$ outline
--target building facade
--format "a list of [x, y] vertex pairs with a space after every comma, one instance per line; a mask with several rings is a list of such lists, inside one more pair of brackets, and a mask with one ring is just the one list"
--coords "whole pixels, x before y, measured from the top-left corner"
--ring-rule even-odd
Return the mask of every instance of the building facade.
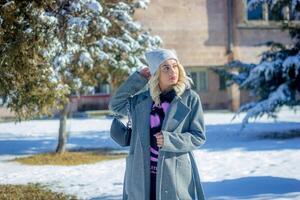
[[[175, 49], [181, 62], [194, 81], [194, 88], [200, 95], [204, 109], [224, 109], [237, 110], [243, 104], [252, 99], [247, 91], [240, 91], [236, 85], [230, 87], [226, 87], [224, 76], [222, 78], [210, 69], [216, 67], [220, 67], [232, 60], [240, 60], [244, 62], [251, 62], [255, 63], [259, 61], [259, 56], [267, 47], [257, 45], [269, 41], [279, 41], [284, 44], [290, 44], [291, 42], [288, 32], [283, 32], [280, 27], [282, 20], [290, 20], [297, 23], [299, 17], [290, 16], [289, 8], [284, 9], [281, 17], [277, 18], [270, 12], [268, 5], [264, 4], [259, 5], [254, 9], [249, 9], [247, 5], [248, 0], [151, 0], [147, 10], [137, 10], [134, 16], [136, 20], [140, 22], [145, 29], [149, 30], [151, 34], [160, 36], [164, 42], [163, 47]], [[107, 109], [109, 96], [105, 95], [94, 95], [93, 97], [88, 96], [72, 99], [72, 112], [83, 111], [91, 109]], [[110, 93], [109, 85], [104, 85], [97, 88], [96, 93]], [[0, 117], [13, 114], [2, 107], [0, 111]]]
[[[249, 9], [247, 5], [248, 0], [151, 0], [148, 9], [144, 10], [138, 10], [135, 14], [136, 19], [153, 35], [157, 35], [161, 37], [164, 43], [162, 47], [176, 49], [180, 62], [183, 64], [195, 83], [194, 88], [199, 94], [205, 109], [229, 109], [234, 110], [238, 109], [240, 105], [251, 100], [248, 92], [239, 90], [237, 86], [226, 88], [224, 77], [220, 77], [210, 69], [216, 67], [220, 67], [232, 60], [240, 60], [246, 62], [258, 62], [260, 53], [267, 48], [256, 45], [269, 41], [279, 41], [286, 44], [290, 44], [291, 42], [288, 32], [283, 32], [280, 27], [281, 23], [280, 20], [288, 19], [287, 15], [280, 19], [275, 19], [268, 10], [268, 6], [264, 4], [258, 6], [254, 9]], [[288, 8], [286, 13], [288, 15]]]

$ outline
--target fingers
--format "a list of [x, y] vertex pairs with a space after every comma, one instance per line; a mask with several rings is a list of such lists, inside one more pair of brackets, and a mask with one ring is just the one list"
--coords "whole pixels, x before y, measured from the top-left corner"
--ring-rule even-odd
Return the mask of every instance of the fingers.
[[163, 140], [157, 140], [157, 145], [160, 149], [163, 145]]
[[150, 68], [146, 65], [144, 65], [141, 70], [149, 70]]
[[158, 134], [157, 132], [154, 136], [156, 137], [157, 145], [160, 149], [163, 145], [164, 141], [163, 135], [160, 131]]
[[141, 71], [150, 72], [150, 70], [148, 66], [145, 66], [145, 67], [141, 69]]
[[149, 67], [145, 67], [141, 69], [140, 72], [140, 73], [145, 74], [146, 73], [150, 73], [150, 71]]
[[149, 80], [151, 76], [150, 70], [149, 67], [145, 67], [139, 71], [141, 75], [142, 75], [147, 79]]
[[164, 135], [160, 132], [157, 133], [153, 135], [157, 138], [162, 138], [163, 136]]

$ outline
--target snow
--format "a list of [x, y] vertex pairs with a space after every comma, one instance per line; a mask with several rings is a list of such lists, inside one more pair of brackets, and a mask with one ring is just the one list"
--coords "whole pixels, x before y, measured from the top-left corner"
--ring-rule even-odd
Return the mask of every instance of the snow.
[[277, 71], [276, 67], [277, 68], [282, 65], [282, 60], [275, 60], [275, 61], [268, 62], [270, 61], [265, 61], [259, 64], [251, 70], [249, 75], [246, 80], [244, 80], [243, 84], [240, 86], [244, 86], [248, 84], [255, 86], [258, 86], [264, 80], [262, 79], [257, 77], [259, 77], [263, 75], [266, 81], [269, 81], [273, 79], [271, 78], [274, 78], [275, 71]]
[[66, 53], [68, 54], [64, 54], [56, 56], [53, 62], [54, 66], [54, 68], [57, 70], [55, 71], [59, 71], [65, 68], [70, 64], [73, 57], [70, 53]]
[[119, 49], [127, 53], [128, 52], [132, 51], [131, 50], [130, 46], [126, 43], [121, 40], [117, 39], [113, 41], [116, 43], [114, 44], [118, 45]]
[[76, 12], [80, 12], [81, 8], [81, 4], [78, 2], [71, 2], [69, 8], [71, 11]]
[[100, 61], [107, 60], [109, 59], [109, 55], [102, 51], [99, 51], [98, 56]]
[[[31, 34], [32, 32], [32, 28], [28, 28], [23, 32], [27, 34]], [[1, 24], [1, 18], [0, 20], [0, 26]]]
[[130, 10], [130, 6], [127, 4], [123, 2], [119, 2], [115, 7], [116, 10], [129, 11]]
[[94, 12], [99, 14], [100, 13], [104, 10], [103, 9], [99, 2], [98, 2], [95, 0], [91, 0], [87, 5], [88, 8]]
[[[298, 165], [300, 161], [300, 137], [285, 139], [276, 138], [270, 139], [262, 138], [266, 136], [283, 135], [293, 132], [300, 132], [300, 113], [286, 108], [282, 108], [276, 121], [265, 116], [258, 120], [253, 120], [241, 131], [241, 124], [244, 116], [242, 114], [233, 120], [234, 113], [226, 112], [209, 112], [205, 113], [207, 141], [203, 147], [198, 150], [194, 151], [205, 193], [208, 200], [242, 199], [267, 200], [300, 199], [300, 171]], [[56, 191], [75, 195], [82, 199], [97, 199], [101, 200], [114, 199], [121, 200], [125, 163], [125, 159], [114, 160], [85, 165], [71, 166], [29, 166], [10, 161], [14, 157], [31, 155], [36, 153], [52, 151], [56, 148], [57, 133], [59, 122], [56, 118], [52, 120], [35, 120], [18, 123], [9, 122], [0, 124], [0, 184], [8, 183], [13, 184], [40, 183]], [[67, 148], [111, 148], [127, 152], [129, 148], [121, 148], [109, 138], [109, 129], [112, 119], [103, 117], [96, 118], [80, 119], [73, 118], [67, 121], [67, 129], [70, 133]]]
[[135, 57], [129, 56], [129, 60], [133, 65], [138, 66], [144, 66], [144, 65], [139, 58]]
[[140, 8], [145, 9], [147, 8], [150, 2], [150, 0], [146, 0], [142, 1], [139, 1], [134, 3], [134, 5], [136, 8]]
[[136, 32], [140, 30], [141, 28], [141, 24], [134, 22], [128, 22], [126, 25], [129, 30], [133, 32]]
[[[103, 66], [98, 64], [105, 61], [107, 67], [118, 67], [129, 71], [134, 68], [137, 63], [140, 65], [146, 60], [140, 54], [148, 49], [158, 47], [162, 42], [158, 36], [152, 37], [148, 34], [144, 34], [141, 24], [137, 23], [133, 18], [134, 10], [138, 7], [134, 7], [135, 2], [129, 3], [121, 2], [114, 4], [104, 5], [101, 1], [93, 0], [80, 0], [76, 1], [72, 1], [67, 5], [63, 7], [60, 6], [58, 10], [51, 12], [47, 12], [42, 8], [36, 8], [31, 12], [33, 17], [36, 17], [42, 25], [38, 35], [45, 40], [46, 46], [41, 47], [40, 52], [53, 69], [49, 78], [53, 83], [58, 84], [65, 78], [70, 78], [69, 82], [76, 80], [71, 84], [75, 88], [69, 88], [74, 90], [79, 89], [84, 92], [87, 92], [88, 87], [87, 83], [74, 79], [76, 78], [83, 79], [82, 75], [78, 74], [74, 75], [70, 63], [75, 63], [77, 67], [85, 67], [86, 70], [93, 70]], [[117, 27], [116, 30], [120, 30], [120, 34], [111, 34], [112, 22]], [[149, 4], [149, 0], [143, 0], [138, 3], [140, 7], [144, 7]], [[26, 34], [33, 34], [31, 29], [27, 29]], [[140, 34], [144, 35], [143, 40], [137, 39]], [[131, 62], [127, 59], [129, 56], [134, 58]], [[59, 89], [65, 89], [62, 87], [56, 87]], [[2, 24], [2, 17], [0, 21]]]
[[78, 12], [82, 11], [82, 7], [85, 6], [87, 7], [87, 9], [96, 14], [100, 14], [103, 10], [103, 9], [100, 3], [95, 0], [81, 0], [77, 2], [71, 2], [70, 5], [70, 10], [74, 12]]
[[117, 19], [123, 22], [125, 22], [132, 21], [132, 17], [126, 12], [125, 12], [122, 10], [112, 10], [111, 12], [112, 16], [113, 16]]
[[90, 54], [87, 52], [82, 52], [80, 56], [78, 65], [81, 66], [86, 65], [92, 67], [93, 65], [93, 59], [92, 59]]
[[88, 28], [89, 20], [84, 18], [78, 17], [71, 17], [68, 21], [68, 26], [69, 24], [70, 28], [77, 27], [79, 32], [87, 32]]
[[41, 22], [49, 25], [58, 24], [58, 19], [54, 16], [50, 15], [52, 14], [47, 12], [42, 12], [42, 14], [41, 12], [39, 16], [41, 21]]
[[124, 172], [123, 166], [125, 165], [123, 158], [122, 160], [104, 162], [91, 165], [83, 165], [72, 167], [46, 166], [47, 167], [35, 166], [36, 167], [29, 166], [25, 166], [12, 162], [3, 164], [0, 160], [0, 166], [1, 170], [0, 175], [0, 183], [19, 184], [25, 184], [34, 180], [36, 182], [42, 183], [56, 191], [71, 194], [75, 192], [78, 197], [84, 199], [89, 199], [99, 197], [97, 195], [101, 194], [102, 199], [110, 195], [119, 194], [122, 189], [122, 183], [121, 179]]
[[14, 1], [10, 1], [8, 2], [1, 6], [3, 7], [0, 8], [4, 9], [7, 9], [13, 6], [14, 6], [15, 2]]
[[[249, 103], [245, 105], [240, 108], [241, 111], [245, 111], [248, 110], [246, 115], [243, 121], [244, 125], [251, 118], [259, 117], [263, 112], [267, 113], [272, 110], [275, 111], [275, 110], [278, 105], [287, 104], [290, 100], [291, 102], [291, 97], [292, 95], [287, 84], [288, 83], [282, 83], [274, 92], [270, 93], [268, 98], [257, 103], [255, 102]], [[273, 116], [275, 114], [271, 113], [268, 115]]]
[[298, 3], [299, 5], [300, 1], [300, 0], [292, 0], [292, 11], [295, 11], [295, 9]]
[[106, 33], [108, 32], [108, 28], [111, 27], [111, 24], [109, 20], [103, 17], [100, 17], [99, 20], [99, 24], [98, 22], [96, 26], [99, 28], [99, 29], [101, 32]]
[[285, 73], [283, 75], [284, 77], [289, 78], [288, 74], [291, 69], [294, 69], [295, 73], [295, 76], [297, 76], [300, 71], [300, 53], [298, 53], [298, 54], [294, 56], [290, 56], [287, 58], [285, 60], [282, 65], [283, 69], [283, 70]]
[[63, 92], [65, 94], [69, 94], [70, 92], [70, 86], [66, 84], [60, 83], [58, 83], [56, 87], [56, 90]]

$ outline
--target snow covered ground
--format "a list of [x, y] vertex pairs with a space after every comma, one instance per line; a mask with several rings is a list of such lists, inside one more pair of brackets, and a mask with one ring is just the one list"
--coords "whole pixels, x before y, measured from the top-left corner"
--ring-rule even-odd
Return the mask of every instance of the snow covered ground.
[[[232, 121], [233, 113], [211, 112], [205, 114], [207, 133], [207, 142], [202, 148], [194, 152], [198, 163], [204, 189], [208, 200], [225, 200], [244, 199], [267, 200], [300, 199], [300, 137], [282, 139], [286, 133], [292, 134], [300, 132], [300, 112], [295, 113], [287, 108], [280, 112], [276, 122], [265, 117], [250, 124], [241, 132], [241, 126], [242, 116]], [[28, 166], [9, 161], [14, 157], [30, 155], [36, 153], [51, 151], [55, 149], [57, 140], [58, 120], [37, 120], [18, 123], [0, 123], [0, 184], [25, 184], [30, 182], [43, 184], [54, 190], [76, 195], [82, 199], [91, 199], [108, 200], [121, 199], [123, 175], [124, 173], [125, 159], [101, 162], [93, 164], [68, 167], [54, 166]], [[68, 148], [96, 148], [105, 147], [126, 150], [119, 147], [109, 137], [109, 130], [111, 119], [100, 118], [96, 119], [73, 119], [68, 121], [68, 129], [71, 133], [69, 137]], [[274, 135], [278, 137], [269, 138]]]

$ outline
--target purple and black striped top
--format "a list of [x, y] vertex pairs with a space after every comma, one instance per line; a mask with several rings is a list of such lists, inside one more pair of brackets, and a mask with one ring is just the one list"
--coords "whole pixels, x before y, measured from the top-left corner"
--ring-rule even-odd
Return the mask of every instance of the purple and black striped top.
[[155, 106], [153, 101], [152, 108], [152, 109], [150, 113], [150, 165], [151, 183], [150, 188], [151, 200], [155, 199], [155, 189], [156, 181], [157, 165], [159, 149], [156, 142], [155, 134], [161, 131], [163, 121], [168, 110], [171, 102], [174, 98], [176, 95], [176, 93], [174, 89], [171, 90], [165, 93], [161, 93], [160, 96], [161, 105], [159, 106]]

